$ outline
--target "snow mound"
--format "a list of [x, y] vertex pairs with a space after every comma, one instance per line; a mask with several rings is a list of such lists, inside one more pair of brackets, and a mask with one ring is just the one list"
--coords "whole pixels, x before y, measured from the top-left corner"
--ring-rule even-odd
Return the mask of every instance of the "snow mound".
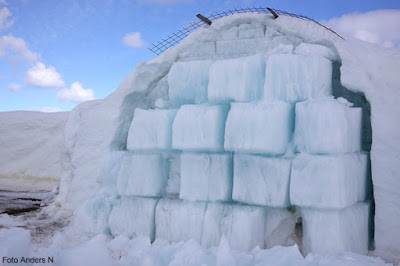
[[18, 111], [14, 112], [6, 112], [0, 113], [0, 185], [3, 189], [18, 190], [30, 189], [33, 190], [51, 190], [57, 183], [61, 176], [64, 146], [64, 130], [68, 113], [47, 113], [23, 111]]

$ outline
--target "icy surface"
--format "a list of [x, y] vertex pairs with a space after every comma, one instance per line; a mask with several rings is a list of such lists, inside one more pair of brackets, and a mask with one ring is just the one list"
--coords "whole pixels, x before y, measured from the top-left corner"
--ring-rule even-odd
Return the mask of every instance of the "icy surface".
[[156, 209], [156, 238], [162, 238], [174, 242], [185, 241], [192, 238], [200, 242], [201, 238], [203, 223], [203, 219], [206, 208], [206, 202], [198, 202], [184, 201], [177, 199], [162, 198], [159, 202]]
[[238, 31], [239, 27], [236, 25], [231, 27], [230, 27], [226, 29], [222, 32], [221, 33], [220, 40], [232, 40], [237, 39], [238, 35]]
[[289, 184], [291, 169], [291, 160], [286, 159], [262, 157], [262, 156], [235, 154], [234, 159], [234, 181], [232, 199], [249, 204], [277, 207], [286, 207], [290, 206], [289, 199]]
[[180, 198], [187, 200], [219, 201], [227, 201], [231, 200], [232, 194], [233, 163], [231, 154], [192, 154], [182, 153], [180, 162], [181, 168]]
[[165, 192], [165, 187], [167, 180], [167, 163], [165, 158], [160, 154], [129, 154], [124, 156], [121, 163], [121, 167], [119, 171], [117, 182], [117, 187], [119, 195], [144, 196], [150, 196], [157, 197], [163, 195]]
[[305, 154], [298, 155], [294, 160], [292, 166], [290, 189], [290, 198], [291, 204], [304, 207], [309, 207], [331, 209], [341, 209], [352, 205], [357, 202], [366, 200], [368, 198], [369, 184], [367, 181], [368, 155], [361, 153], [354, 153], [356, 154], [314, 156]]
[[13, 228], [9, 229], [0, 229], [0, 253], [2, 257], [2, 266], [4, 262], [4, 257], [9, 258], [17, 258], [19, 263], [22, 257], [29, 258], [30, 248], [30, 243], [31, 239], [30, 235], [30, 231], [20, 228]]
[[113, 187], [116, 185], [119, 172], [121, 168], [121, 162], [123, 162], [123, 158], [129, 153], [125, 151], [113, 151], [108, 154], [104, 157], [100, 168], [99, 173], [96, 179], [96, 182], [101, 185], [107, 187]]
[[279, 100], [291, 102], [297, 102], [313, 98], [317, 98], [331, 95], [332, 91], [332, 63], [325, 58], [317, 56], [307, 56], [286, 54], [268, 56], [266, 67], [264, 94], [264, 99], [271, 100]]
[[259, 56], [250, 56], [252, 57], [247, 57], [235, 59], [221, 60], [216, 61], [211, 65], [210, 70], [208, 93], [208, 100], [212, 102], [219, 102], [236, 101], [241, 102], [261, 99], [262, 93], [262, 89], [264, 82], [265, 59]]
[[194, 151], [223, 151], [225, 123], [229, 107], [230, 106], [222, 105], [183, 105], [179, 110], [174, 121], [173, 126], [172, 146], [174, 149]]
[[207, 91], [209, 75], [209, 69], [212, 61], [208, 60], [201, 61], [179, 62], [173, 64], [168, 74], [169, 93], [169, 97], [170, 101], [174, 104], [196, 104], [203, 103], [207, 101]]
[[307, 255], [310, 251], [321, 254], [328, 253], [333, 254], [342, 251], [351, 251], [367, 255], [369, 243], [369, 233], [370, 227], [369, 223], [370, 207], [370, 202], [362, 202], [338, 211], [325, 211], [303, 208], [301, 209], [303, 220], [303, 253]]
[[129, 237], [140, 236], [148, 236], [153, 242], [155, 233], [155, 226], [154, 221], [156, 205], [157, 205], [158, 199], [147, 198], [131, 197], [122, 197], [121, 205], [114, 205], [110, 215], [109, 222], [110, 229], [113, 236], [124, 235]]
[[1, 213], [3, 214], [0, 214], [0, 225], [3, 227], [7, 228], [15, 226], [15, 227], [20, 226], [23, 224], [19, 223], [13, 219], [15, 217], [9, 215], [5, 213]]
[[331, 49], [327, 47], [322, 45], [305, 43], [301, 43], [295, 48], [294, 53], [299, 55], [310, 56], [314, 56], [316, 55], [324, 57], [329, 60], [333, 61], [337, 61], [338, 59], [338, 55]]
[[211, 41], [206, 41], [208, 42], [194, 42], [182, 52], [182, 58], [187, 61], [194, 60], [209, 59], [215, 56], [216, 48], [215, 42]]
[[302, 265], [303, 258], [296, 245], [289, 247], [285, 247], [277, 246], [270, 249], [262, 250], [259, 251], [254, 254], [254, 263], [253, 265], [257, 266], [261, 266], [270, 264], [279, 265]]
[[264, 38], [242, 39], [215, 41], [215, 53], [216, 53], [215, 57], [219, 59], [230, 59], [240, 57], [245, 57], [257, 55], [261, 55], [265, 52], [272, 48], [275, 48], [280, 51], [280, 47], [275, 47], [280, 45], [273, 41], [269, 35]]
[[176, 114], [176, 110], [144, 110], [136, 108], [134, 113], [134, 117], [128, 133], [127, 145], [127, 149], [134, 150], [166, 150], [171, 149], [172, 133], [172, 124]]
[[265, 103], [260, 102], [258, 103], [232, 103], [227, 119], [225, 131], [225, 142], [224, 146], [226, 150], [233, 151], [274, 154], [284, 154], [286, 150], [289, 141], [292, 135], [293, 125], [293, 109], [291, 105], [283, 102]]
[[87, 242], [73, 247], [67, 248], [59, 255], [61, 256], [55, 259], [56, 263], [58, 261], [61, 266], [75, 265], [78, 266], [92, 265], [103, 266], [107, 266], [112, 265], [112, 258], [109, 253], [107, 247], [105, 240], [107, 235], [99, 235]]
[[201, 242], [203, 246], [207, 247], [219, 245], [219, 242], [222, 236], [226, 237], [232, 249], [242, 251], [249, 251], [258, 246], [262, 249], [264, 247], [265, 225], [265, 217], [266, 213], [265, 208], [260, 207], [236, 204], [229, 204], [209, 203], [205, 212], [202, 235]]
[[252, 23], [250, 24], [243, 24], [239, 25], [238, 32], [238, 38], [241, 39], [246, 39], [263, 37], [264, 35], [265, 30], [265, 26], [261, 24]]
[[179, 194], [180, 190], [180, 161], [180, 154], [176, 153], [172, 153], [167, 156], [168, 167], [168, 179], [167, 184], [165, 189], [167, 194]]
[[338, 153], [355, 152], [360, 151], [361, 147], [362, 108], [352, 108], [331, 98], [325, 98], [296, 104], [296, 124], [294, 136], [294, 142], [297, 150], [301, 152], [314, 153]]
[[[118, 265], [116, 266], [135, 265], [143, 266], [152, 265], [171, 265], [175, 266], [186, 265], [192, 266], [203, 265], [224, 265], [228, 266], [235, 265], [241, 266], [248, 265], [260, 266], [267, 265], [302, 265], [306, 266], [325, 265], [335, 266], [340, 265], [350, 266], [379, 265], [388, 265], [378, 258], [369, 257], [350, 252], [343, 252], [336, 254], [325, 254], [318, 255], [310, 254], [304, 259], [296, 245], [288, 247], [276, 246], [270, 249], [262, 249], [256, 248], [249, 252], [239, 252], [231, 248], [227, 239], [223, 237], [220, 244], [216, 248], [206, 249], [200, 246], [196, 241], [192, 240], [171, 244], [166, 241], [157, 240], [151, 245], [149, 237], [139, 237], [131, 239], [124, 237], [118, 237], [111, 241], [104, 235], [100, 235], [90, 240], [73, 246], [68, 241], [61, 237], [48, 248], [42, 250], [31, 254], [37, 257], [47, 257], [49, 254], [54, 255], [54, 261], [61, 265], [91, 265], [92, 261], [98, 265]], [[59, 249], [62, 252], [54, 252]]]
[[111, 212], [112, 206], [116, 201], [115, 197], [108, 196], [106, 193], [98, 193], [95, 197], [90, 199], [83, 203], [81, 207], [76, 210], [76, 213], [71, 222], [71, 227], [77, 234], [93, 236], [99, 234], [110, 234], [109, 225], [109, 217]]
[[385, 265], [389, 266], [394, 264], [389, 263], [385, 263], [382, 259], [374, 257], [370, 257], [351, 252], [342, 252], [337, 254], [331, 255], [333, 254], [324, 254], [326, 255], [319, 254], [315, 255], [311, 254], [308, 255], [303, 262], [304, 265], [329, 265], [334, 266], [338, 265], [347, 266], [354, 266], [377, 265]]

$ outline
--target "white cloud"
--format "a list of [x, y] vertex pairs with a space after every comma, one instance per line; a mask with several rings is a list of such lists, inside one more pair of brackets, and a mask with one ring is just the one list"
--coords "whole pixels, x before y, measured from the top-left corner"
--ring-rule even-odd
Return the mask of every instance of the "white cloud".
[[4, 29], [9, 28], [14, 22], [13, 20], [9, 20], [9, 16], [10, 17], [13, 15], [7, 7], [4, 7], [0, 9], [0, 31]]
[[333, 18], [328, 21], [323, 21], [322, 23], [338, 32], [340, 34], [357, 38], [365, 41], [382, 45], [388, 47], [395, 47], [400, 48], [400, 10], [377, 10], [372, 12], [347, 14], [337, 18]]
[[79, 82], [75, 82], [71, 85], [70, 89], [64, 89], [58, 92], [57, 98], [59, 101], [68, 102], [74, 102], [78, 103], [86, 101], [94, 100], [95, 98], [93, 89], [84, 89], [81, 83]]
[[10, 85], [9, 83], [8, 90], [11, 91], [16, 91], [20, 90], [21, 86], [21, 85], [15, 83], [11, 83]]
[[139, 32], [130, 32], [132, 33], [127, 33], [123, 38], [123, 43], [127, 46], [136, 48], [145, 46], [146, 44], [141, 38], [141, 33]]
[[65, 83], [61, 76], [57, 71], [55, 67], [51, 66], [47, 67], [41, 62], [37, 62], [36, 65], [29, 69], [27, 72], [25, 80], [25, 85], [40, 88], [65, 88]]
[[0, 36], [0, 57], [12, 62], [13, 63], [17, 63], [23, 61], [33, 62], [39, 59], [40, 56], [36, 53], [30, 51], [24, 39], [15, 37], [11, 35]]

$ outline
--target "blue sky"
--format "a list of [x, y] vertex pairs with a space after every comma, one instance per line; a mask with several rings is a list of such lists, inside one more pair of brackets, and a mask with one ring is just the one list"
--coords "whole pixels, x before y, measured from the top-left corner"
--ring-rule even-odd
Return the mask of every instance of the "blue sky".
[[72, 109], [81, 101], [104, 98], [116, 89], [122, 80], [143, 60], [148, 60], [157, 56], [146, 48], [152, 43], [179, 29], [187, 23], [194, 20], [197, 13], [208, 14], [233, 8], [253, 6], [271, 7], [295, 13], [301, 13], [324, 23], [342, 33], [390, 47], [400, 48], [400, 0], [331, 1], [315, 0], [294, 1], [290, 0], [253, 1], [249, 0], [230, 1], [160, 0], [0, 0], [0, 111], [25, 110], [40, 110], [45, 111], [60, 110], [67, 111]]

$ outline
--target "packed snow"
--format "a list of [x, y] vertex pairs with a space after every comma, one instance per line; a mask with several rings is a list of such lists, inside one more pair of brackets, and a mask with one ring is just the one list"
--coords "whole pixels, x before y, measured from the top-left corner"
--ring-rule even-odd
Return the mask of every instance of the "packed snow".
[[[14, 240], [15, 246], [28, 247], [24, 254], [40, 258], [53, 257], [59, 265], [263, 265], [386, 265], [377, 255], [391, 262], [400, 261], [400, 226], [396, 220], [400, 215], [400, 207], [395, 204], [400, 197], [399, 189], [400, 128], [397, 123], [400, 79], [393, 69], [400, 69], [400, 53], [349, 38], [342, 39], [316, 24], [285, 16], [274, 19], [268, 14], [237, 14], [217, 20], [210, 27], [197, 30], [179, 44], [147, 63], [143, 62], [125, 79], [114, 93], [105, 99], [82, 104], [69, 113], [65, 128], [61, 165], [60, 191], [55, 203], [42, 211], [53, 225], [53, 232], [46, 235], [34, 234], [31, 242], [27, 229], [0, 229], [1, 243]], [[370, 110], [373, 136], [371, 151], [364, 145], [365, 121]], [[26, 227], [26, 220], [14, 220], [11, 216], [0, 219], [6, 223]], [[353, 91], [370, 103], [371, 110], [355, 101], [352, 95]], [[62, 221], [70, 224], [61, 231], [55, 226]], [[1, 246], [2, 250], [12, 255], [13, 249]], [[18, 151], [10, 148], [11, 154], [18, 156]], [[335, 99], [340, 89], [343, 98]], [[21, 170], [25, 166], [21, 162], [16, 169]], [[373, 185], [373, 198], [371, 194], [371, 176]]]
[[370, 265], [379, 266], [390, 265], [378, 258], [369, 257], [350, 252], [341, 252], [329, 255], [316, 255], [310, 254], [304, 258], [296, 245], [286, 247], [276, 246], [270, 249], [255, 248], [249, 252], [238, 252], [231, 248], [227, 239], [222, 237], [219, 246], [206, 249], [194, 240], [169, 243], [169, 242], [158, 238], [152, 244], [149, 237], [142, 236], [131, 239], [125, 236], [118, 236], [112, 239], [108, 235], [100, 234], [89, 240], [74, 244], [62, 233], [57, 233], [48, 247], [36, 247], [34, 251], [29, 244], [29, 231], [22, 229], [1, 229], [0, 234], [1, 243], [10, 243], [6, 246], [0, 246], [0, 250], [10, 252], [10, 248], [16, 245], [18, 249], [13, 249], [15, 253], [1, 253], [14, 258], [45, 259], [44, 265], [50, 263], [48, 259], [52, 259], [55, 265], [76, 266], [97, 265], [101, 266], [120, 265], [137, 265], [141, 266], [150, 265], [236, 265], [264, 265], [268, 264], [279, 265], [329, 265], [334, 266], [338, 265], [359, 266]]
[[[16, 228], [4, 229], [0, 230], [0, 253], [2, 257], [11, 258], [16, 258], [20, 259], [22, 257], [29, 257], [30, 253], [30, 244], [31, 240], [30, 231], [20, 228], [14, 227]], [[6, 263], [3, 258], [2, 264], [11, 263], [7, 259]]]
[[58, 182], [61, 176], [62, 167], [61, 163], [64, 146], [64, 130], [68, 114], [67, 112], [53, 113], [30, 112], [24, 111], [18, 111], [14, 112], [6, 112], [0, 113], [0, 185], [2, 189], [15, 190], [51, 190]]

